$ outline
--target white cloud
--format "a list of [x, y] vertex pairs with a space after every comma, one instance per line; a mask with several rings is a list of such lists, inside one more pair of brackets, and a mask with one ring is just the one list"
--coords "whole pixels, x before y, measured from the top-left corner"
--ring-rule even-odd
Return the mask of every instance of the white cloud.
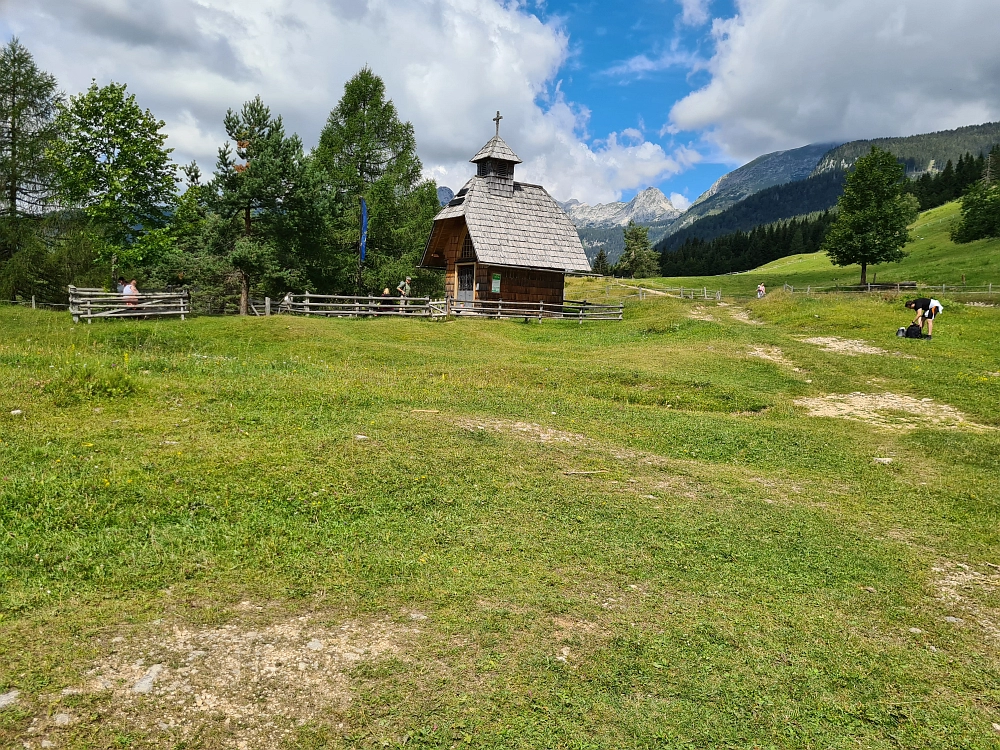
[[709, 7], [711, 0], [678, 0], [682, 8], [682, 13], [681, 20], [683, 24], [694, 26], [700, 25], [706, 23], [709, 19]]
[[920, 133], [1000, 119], [1000, 47], [996, 43], [996, 0], [952, 0], [946, 5], [934, 0], [737, 0], [738, 16], [712, 22], [717, 51], [708, 66], [712, 81], [674, 105], [670, 119], [671, 130], [712, 130], [711, 138], [730, 155], [744, 160], [765, 152], [813, 142]]
[[670, 193], [669, 199], [674, 207], [682, 211], [686, 211], [692, 203], [692, 201], [682, 194], [676, 192]]
[[629, 135], [620, 139], [615, 133], [592, 143], [584, 136], [588, 112], [564, 100], [555, 78], [570, 54], [567, 34], [557, 22], [545, 24], [518, 3], [498, 0], [36, 0], [5, 7], [6, 23], [70, 93], [84, 89], [92, 78], [125, 82], [141, 102], [165, 121], [178, 162], [197, 158], [205, 172], [212, 170], [216, 149], [225, 138], [221, 123], [225, 110], [259, 94], [309, 146], [315, 143], [328, 113], [340, 97], [344, 82], [366, 63], [382, 78], [402, 117], [414, 123], [419, 150], [428, 175], [456, 189], [473, 173], [467, 161], [492, 134], [491, 117], [498, 108], [503, 112], [502, 134], [525, 162], [517, 172], [522, 179], [541, 182], [559, 199], [574, 197], [591, 202], [616, 199], [621, 191], [643, 186], [681, 169], [685, 161], [667, 155], [660, 146]]

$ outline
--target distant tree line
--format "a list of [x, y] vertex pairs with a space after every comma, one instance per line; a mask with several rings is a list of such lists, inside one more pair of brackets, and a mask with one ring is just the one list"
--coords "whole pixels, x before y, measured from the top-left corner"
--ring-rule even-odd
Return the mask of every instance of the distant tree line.
[[982, 177], [967, 189], [962, 199], [961, 220], [952, 232], [952, 240], [961, 244], [981, 239], [1000, 237], [1000, 148], [995, 148], [988, 157], [983, 167]]
[[[197, 164], [175, 167], [161, 121], [139, 105], [123, 83], [95, 84], [68, 99], [60, 92], [54, 77], [38, 68], [28, 50], [15, 38], [0, 50], [0, 299], [35, 297], [43, 301], [64, 301], [66, 285], [110, 286], [118, 275], [138, 278], [140, 289], [181, 285], [198, 287], [246, 312], [249, 298], [289, 291], [330, 293], [377, 292], [411, 274], [417, 293], [440, 293], [440, 276], [415, 269], [438, 206], [435, 184], [422, 180], [412, 125], [401, 121], [381, 79], [366, 67], [346, 83], [343, 96], [330, 114], [316, 148], [307, 152], [298, 136], [286, 132], [281, 118], [258, 97], [227, 113], [223, 123], [229, 140], [220, 146], [214, 173], [205, 177]], [[358, 279], [359, 198], [367, 200], [370, 218], [367, 265]]]
[[[969, 152], [958, 158], [957, 166], [948, 160], [943, 170], [935, 173], [925, 172], [917, 178], [904, 183], [904, 191], [917, 197], [921, 212], [960, 198], [969, 187], [983, 178], [986, 158], [981, 152], [977, 158]], [[993, 153], [998, 155], [994, 158], [994, 163], [1000, 163], [1000, 147], [994, 147]]]
[[669, 253], [678, 249], [690, 240], [696, 238], [704, 242], [739, 232], [750, 232], [753, 228], [797, 217], [824, 211], [833, 207], [843, 191], [845, 173], [836, 171], [826, 173], [803, 180], [770, 187], [758, 192], [717, 214], [706, 216], [662, 240], [656, 244], [656, 250], [663, 253]]
[[689, 237], [677, 250], [660, 253], [660, 273], [664, 276], [701, 276], [746, 271], [785, 256], [819, 251], [834, 217], [829, 210], [813, 218], [793, 219], [753, 228], [749, 231], [739, 231], [706, 241], [696, 237]]

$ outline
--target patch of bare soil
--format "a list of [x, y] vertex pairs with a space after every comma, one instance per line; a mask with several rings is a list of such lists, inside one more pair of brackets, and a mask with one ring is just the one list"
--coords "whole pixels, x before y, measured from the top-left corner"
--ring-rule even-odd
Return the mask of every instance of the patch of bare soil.
[[729, 311], [734, 320], [751, 325], [765, 325], [760, 321], [751, 320], [749, 309], [733, 307]]
[[781, 349], [773, 346], [762, 345], [756, 346], [747, 352], [748, 356], [762, 359], [776, 363], [785, 366], [794, 367], [794, 363], [787, 359]]
[[308, 615], [253, 630], [233, 624], [220, 627], [164, 626], [137, 639], [114, 638], [115, 651], [98, 661], [89, 673], [91, 680], [73, 692], [110, 694], [111, 720], [145, 732], [151, 741], [171, 746], [218, 732], [217, 747], [262, 750], [283, 746], [295, 725], [314, 720], [327, 720], [347, 707], [352, 697], [347, 672], [360, 661], [401, 652], [406, 635], [417, 631], [386, 622], [346, 622], [339, 626], [321, 625]]
[[863, 422], [882, 427], [904, 429], [910, 429], [922, 426], [953, 428], [963, 427], [977, 429], [990, 429], [984, 426], [968, 421], [963, 413], [949, 405], [936, 403], [930, 398], [918, 399], [911, 396], [889, 393], [869, 394], [857, 392], [849, 394], [832, 394], [818, 397], [795, 399], [794, 404], [808, 409], [811, 417], [833, 417]]
[[955, 610], [956, 614], [947, 616], [945, 620], [960, 627], [970, 621], [978, 625], [986, 636], [994, 642], [1000, 642], [1000, 610], [982, 603], [984, 598], [995, 597], [1000, 590], [1000, 571], [995, 570], [989, 573], [981, 573], [964, 564], [944, 562], [932, 568], [935, 575], [933, 583], [938, 599], [950, 608]]
[[694, 319], [709, 322], [714, 322], [716, 319], [701, 306], [695, 306], [688, 312], [688, 316]]
[[588, 442], [586, 436], [543, 426], [535, 423], [519, 422], [495, 419], [470, 419], [464, 418], [455, 421], [457, 425], [471, 431], [484, 430], [512, 433], [544, 443], [563, 443], [581, 445]]
[[813, 337], [804, 340], [804, 342], [818, 346], [824, 351], [838, 353], [850, 356], [855, 356], [863, 354], [883, 356], [891, 356], [905, 358], [916, 358], [911, 355], [904, 354], [900, 352], [890, 352], [884, 349], [870, 345], [863, 341], [844, 339], [837, 337]]

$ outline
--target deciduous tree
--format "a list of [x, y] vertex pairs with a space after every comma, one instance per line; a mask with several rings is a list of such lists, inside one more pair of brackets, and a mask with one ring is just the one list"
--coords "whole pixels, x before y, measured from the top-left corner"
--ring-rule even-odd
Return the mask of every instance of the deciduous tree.
[[857, 264], [861, 266], [860, 284], [867, 283], [866, 272], [869, 265], [898, 261], [905, 257], [904, 247], [909, 240], [908, 225], [916, 218], [918, 203], [914, 196], [903, 194], [904, 167], [889, 152], [873, 147], [870, 153], [857, 161], [854, 169], [847, 177], [844, 193], [838, 201], [839, 213], [826, 236], [823, 247], [835, 265], [843, 266]]
[[171, 150], [165, 146], [167, 135], [161, 131], [165, 123], [155, 118], [149, 110], [142, 110], [124, 84], [111, 83], [102, 87], [93, 82], [85, 93], [71, 97], [68, 103], [60, 105], [56, 122], [59, 135], [48, 152], [56, 165], [58, 177], [58, 195], [65, 205], [79, 209], [105, 240], [102, 254], [115, 256], [126, 264], [139, 264], [149, 248], [157, 244], [156, 237], [148, 238], [148, 232], [165, 227], [175, 196], [175, 169], [170, 159]]

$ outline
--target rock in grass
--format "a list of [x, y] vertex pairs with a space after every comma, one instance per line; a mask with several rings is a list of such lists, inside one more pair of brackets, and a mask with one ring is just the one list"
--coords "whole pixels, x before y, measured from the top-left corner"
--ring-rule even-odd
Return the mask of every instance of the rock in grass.
[[887, 465], [893, 463], [893, 458], [877, 458], [873, 458], [875, 463]]
[[151, 692], [156, 679], [162, 671], [163, 668], [161, 664], [157, 664], [150, 667], [146, 674], [136, 682], [132, 689], [134, 693], [147, 694]]
[[54, 716], [53, 720], [56, 726], [63, 727], [69, 726], [72, 722], [72, 718], [69, 714], [65, 713], [59, 713]]
[[12, 690], [6, 693], [0, 694], [0, 710], [4, 709], [17, 703], [20, 692], [17, 690]]
[[13, 416], [19, 416], [23, 414], [23, 411], [20, 409], [14, 409], [9, 413]]
[[314, 651], [318, 651], [322, 650], [323, 646], [322, 642], [317, 639], [313, 639], [306, 644], [306, 647], [310, 650]]
[[961, 624], [965, 621], [961, 618], [951, 616], [947, 616], [943, 619], [947, 622], [954, 624]]

